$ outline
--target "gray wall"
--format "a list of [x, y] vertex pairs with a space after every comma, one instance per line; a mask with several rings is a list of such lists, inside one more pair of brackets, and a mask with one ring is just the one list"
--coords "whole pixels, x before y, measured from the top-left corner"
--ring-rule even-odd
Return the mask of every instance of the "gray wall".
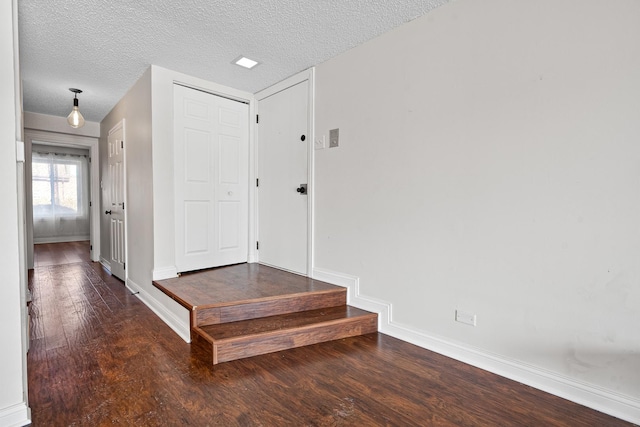
[[[125, 126], [126, 198], [125, 202], [127, 239], [127, 277], [137, 283], [151, 285], [151, 270], [153, 262], [153, 241], [152, 186], [151, 149], [151, 69], [148, 69], [144, 74], [101, 122], [100, 155], [102, 190], [102, 212], [110, 209], [108, 161], [107, 143], [109, 131], [124, 118]], [[101, 256], [108, 260], [110, 252], [110, 228], [108, 215], [101, 215]]]

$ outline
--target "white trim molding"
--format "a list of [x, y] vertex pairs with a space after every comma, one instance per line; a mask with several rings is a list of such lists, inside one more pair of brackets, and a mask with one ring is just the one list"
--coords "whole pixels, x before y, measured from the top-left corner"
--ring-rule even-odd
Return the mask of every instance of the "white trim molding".
[[104, 258], [105, 257], [100, 256], [99, 262], [110, 274], [111, 272], [110, 262]]
[[0, 426], [15, 427], [19, 427], [31, 424], [31, 417], [30, 410], [25, 401], [20, 403], [10, 406], [4, 408], [0, 408]]
[[90, 236], [86, 235], [75, 235], [73, 236], [64, 236], [46, 237], [34, 238], [34, 244], [53, 243], [73, 242], [80, 241], [90, 241]]
[[[129, 278], [127, 278], [126, 287], [135, 295], [150, 309], [187, 343], [191, 343], [190, 326], [187, 312], [187, 321], [186, 323], [166, 307], [143, 288]], [[186, 308], [180, 307], [186, 311], [188, 310]]]
[[378, 313], [378, 328], [380, 332], [429, 350], [538, 389], [635, 424], [640, 424], [640, 400], [602, 388], [587, 384], [553, 372], [471, 346], [446, 339], [393, 321], [392, 304], [360, 294], [360, 281], [358, 277], [322, 269], [314, 268], [312, 278], [347, 288], [348, 304], [361, 309]]
[[161, 280], [178, 277], [177, 270], [175, 266], [171, 266], [167, 267], [158, 268], [154, 269], [152, 273], [152, 280]]

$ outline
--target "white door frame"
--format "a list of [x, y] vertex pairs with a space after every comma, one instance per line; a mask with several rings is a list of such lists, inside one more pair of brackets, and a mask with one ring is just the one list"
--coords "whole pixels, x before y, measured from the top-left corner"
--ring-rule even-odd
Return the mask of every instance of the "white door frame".
[[[308, 97], [309, 102], [308, 109], [309, 139], [307, 138], [308, 149], [307, 164], [308, 183], [307, 192], [308, 196], [307, 215], [307, 269], [306, 276], [311, 277], [314, 266], [314, 201], [315, 197], [314, 184], [314, 163], [315, 156], [314, 151], [315, 131], [315, 114], [314, 110], [315, 100], [315, 68], [312, 67], [255, 94], [255, 98], [257, 102], [256, 110], [259, 115], [259, 102], [268, 97], [305, 81], [308, 81], [308, 88], [309, 92]], [[259, 207], [258, 207], [254, 225], [255, 229], [258, 233]], [[256, 141], [259, 141], [259, 127], [256, 127]], [[255, 168], [257, 171], [257, 152]], [[259, 150], [259, 144], [255, 144], [258, 146], [257, 151]], [[257, 203], [257, 195], [255, 199]]]
[[[96, 262], [100, 261], [100, 215], [101, 209], [100, 202], [99, 155], [99, 138], [57, 133], [30, 129], [25, 129], [24, 136], [26, 142], [28, 142], [28, 151], [27, 156], [31, 155], [31, 147], [34, 142], [46, 145], [62, 147], [68, 147], [89, 149], [91, 161], [90, 166], [90, 183], [91, 195], [90, 200], [91, 204], [90, 215], [90, 236], [92, 248], [91, 251], [91, 260]], [[33, 252], [34, 248], [33, 239], [33, 225], [29, 226], [29, 221], [33, 222], [33, 207], [28, 195], [26, 195], [27, 201], [27, 247], [29, 260], [33, 263]], [[31, 164], [31, 159], [26, 160]], [[30, 269], [34, 265], [29, 265]]]

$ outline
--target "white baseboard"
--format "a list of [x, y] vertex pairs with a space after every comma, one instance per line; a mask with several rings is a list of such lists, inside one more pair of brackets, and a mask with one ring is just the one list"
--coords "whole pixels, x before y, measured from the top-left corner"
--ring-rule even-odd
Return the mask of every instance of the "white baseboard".
[[175, 266], [171, 266], [167, 267], [159, 268], [153, 270], [152, 276], [154, 281], [157, 280], [161, 280], [178, 277], [178, 274]]
[[110, 273], [111, 272], [110, 263], [110, 262], [101, 256], [100, 257], [99, 261], [104, 268]]
[[[125, 286], [133, 293], [175, 332], [186, 342], [190, 343], [191, 339], [190, 332], [190, 326], [188, 322], [185, 324], [182, 319], [181, 319], [168, 309], [159, 301], [135, 282], [128, 278]], [[172, 303], [177, 304], [175, 301], [171, 300]]]
[[62, 236], [48, 237], [34, 238], [34, 244], [55, 243], [60, 243], [80, 241], [90, 241], [90, 235], [82, 235], [80, 236]]
[[0, 408], [0, 426], [13, 427], [20, 427], [25, 426], [31, 424], [31, 417], [30, 410], [25, 401], [22, 403], [3, 408]]
[[420, 331], [393, 321], [392, 312], [392, 304], [368, 297], [360, 294], [360, 285], [358, 277], [315, 268], [312, 274], [312, 278], [348, 288], [348, 304], [369, 311], [379, 313], [379, 331], [386, 334], [418, 346], [527, 385], [632, 423], [640, 424], [640, 400], [575, 380], [566, 376], [480, 349]]

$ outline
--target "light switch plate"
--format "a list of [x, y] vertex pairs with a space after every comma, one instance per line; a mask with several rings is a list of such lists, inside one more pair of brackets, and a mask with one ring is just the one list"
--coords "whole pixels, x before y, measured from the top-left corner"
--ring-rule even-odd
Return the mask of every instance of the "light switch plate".
[[330, 136], [329, 141], [330, 139], [329, 148], [339, 147], [339, 129], [334, 129], [330, 130]]
[[315, 142], [314, 148], [317, 150], [323, 149], [326, 147], [325, 142], [325, 135], [321, 135], [323, 136], [316, 137]]

